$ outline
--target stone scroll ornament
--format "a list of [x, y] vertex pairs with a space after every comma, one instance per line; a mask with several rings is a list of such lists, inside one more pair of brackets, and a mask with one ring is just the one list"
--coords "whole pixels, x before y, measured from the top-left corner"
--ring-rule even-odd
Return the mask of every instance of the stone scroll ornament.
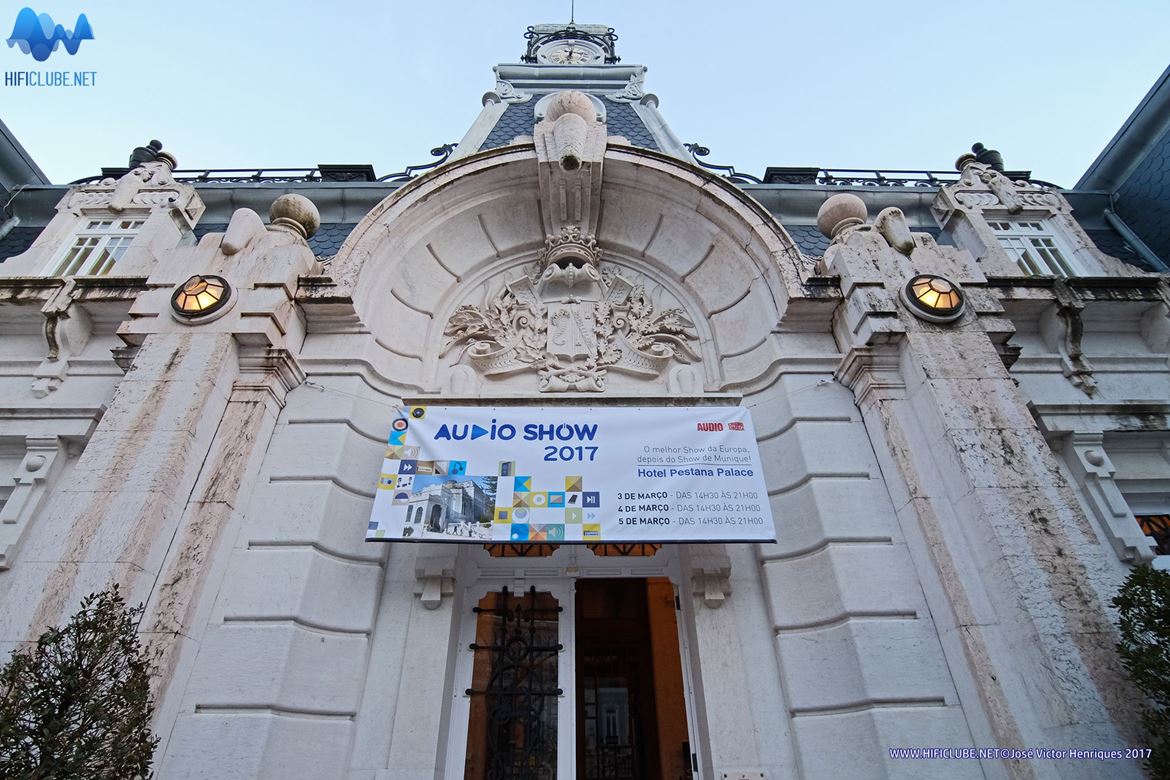
[[536, 266], [523, 276], [506, 284], [483, 308], [463, 304], [451, 316], [445, 329], [444, 355], [457, 345], [465, 344], [464, 355], [483, 376], [504, 375], [533, 370], [538, 373], [540, 392], [603, 392], [609, 370], [650, 378], [659, 377], [672, 360], [688, 363], [700, 360], [689, 343], [697, 340], [693, 322], [677, 306], [657, 313], [643, 286], [629, 281], [614, 268], [602, 265], [595, 237], [583, 235], [579, 226], [565, 226], [559, 236], [548, 236]]

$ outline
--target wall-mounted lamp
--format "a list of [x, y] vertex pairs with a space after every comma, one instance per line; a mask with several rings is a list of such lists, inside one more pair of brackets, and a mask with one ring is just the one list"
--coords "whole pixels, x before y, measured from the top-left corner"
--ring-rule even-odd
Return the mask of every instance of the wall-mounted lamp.
[[921, 274], [914, 277], [902, 288], [901, 297], [911, 312], [922, 319], [937, 323], [946, 323], [954, 321], [961, 315], [965, 301], [962, 293], [954, 283], [940, 276], [928, 274]]
[[228, 302], [231, 296], [231, 289], [226, 280], [221, 277], [212, 275], [196, 275], [191, 277], [177, 288], [171, 298], [172, 310], [183, 318], [194, 318], [207, 316], [221, 310]]

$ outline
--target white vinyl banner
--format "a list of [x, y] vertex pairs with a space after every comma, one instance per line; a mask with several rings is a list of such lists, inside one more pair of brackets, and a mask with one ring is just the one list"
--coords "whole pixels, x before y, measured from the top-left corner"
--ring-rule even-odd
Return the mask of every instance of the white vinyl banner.
[[770, 541], [776, 538], [750, 413], [740, 407], [450, 407], [414, 406], [405, 408], [393, 422], [366, 537], [370, 541], [427, 541], [537, 543]]

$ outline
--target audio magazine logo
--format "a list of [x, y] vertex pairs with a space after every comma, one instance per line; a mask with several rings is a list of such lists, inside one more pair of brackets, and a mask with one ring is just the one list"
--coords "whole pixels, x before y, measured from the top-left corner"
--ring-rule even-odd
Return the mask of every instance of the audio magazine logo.
[[83, 40], [94, 40], [93, 30], [85, 14], [80, 14], [73, 29], [68, 31], [63, 25], [56, 24], [49, 14], [37, 14], [32, 8], [24, 7], [18, 13], [11, 36], [6, 41], [10, 48], [18, 46], [23, 53], [31, 55], [37, 62], [45, 62], [62, 44], [69, 55], [76, 55]]

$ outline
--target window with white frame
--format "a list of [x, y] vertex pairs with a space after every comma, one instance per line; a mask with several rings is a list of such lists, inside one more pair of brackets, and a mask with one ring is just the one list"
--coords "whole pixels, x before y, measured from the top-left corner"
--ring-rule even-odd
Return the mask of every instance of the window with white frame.
[[1043, 220], [1030, 220], [988, 219], [988, 224], [995, 233], [1000, 244], [1017, 263], [1023, 272], [1029, 275], [1053, 275], [1067, 277], [1076, 275], [1082, 271], [1073, 264], [1071, 253], [1064, 249], [1060, 240]]
[[87, 275], [106, 275], [123, 255], [144, 223], [145, 219], [90, 219], [75, 235], [72, 242], [58, 259], [54, 261], [46, 271], [47, 275], [58, 276]]

